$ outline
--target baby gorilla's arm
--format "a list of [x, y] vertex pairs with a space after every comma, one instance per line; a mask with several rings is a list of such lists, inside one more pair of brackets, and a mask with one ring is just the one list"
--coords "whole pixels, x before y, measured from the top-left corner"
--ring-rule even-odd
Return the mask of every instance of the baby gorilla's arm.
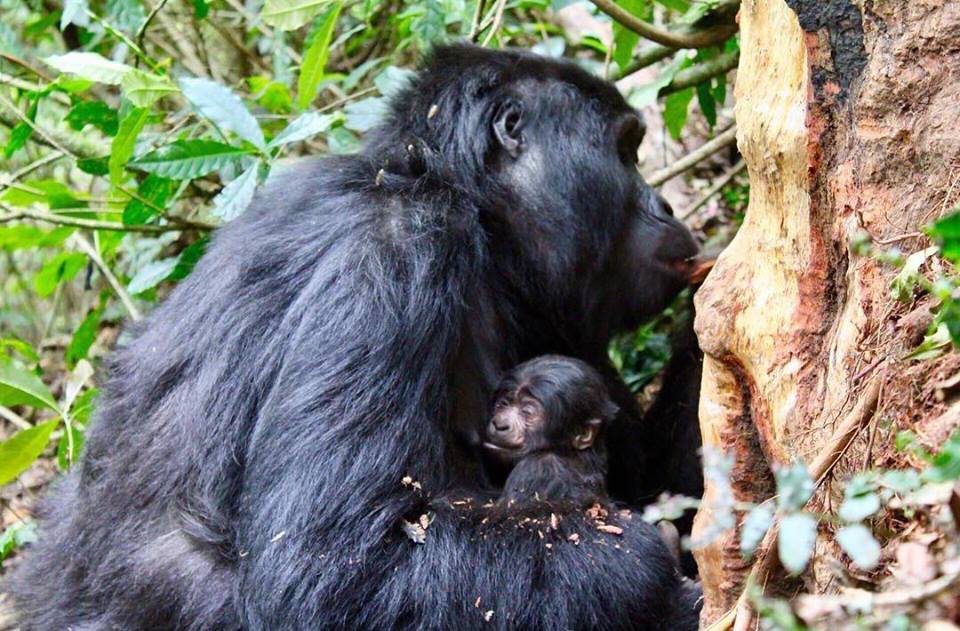
[[501, 500], [510, 504], [536, 502], [574, 504], [581, 506], [588, 506], [605, 498], [603, 468], [590, 462], [589, 454], [572, 454], [568, 456], [562, 456], [552, 453], [540, 453], [527, 456], [520, 460], [507, 478]]

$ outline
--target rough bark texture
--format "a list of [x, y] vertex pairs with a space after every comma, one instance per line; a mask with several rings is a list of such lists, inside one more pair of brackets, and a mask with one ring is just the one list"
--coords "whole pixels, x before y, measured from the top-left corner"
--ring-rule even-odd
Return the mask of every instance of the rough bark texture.
[[[953, 354], [933, 362], [915, 363], [901, 358], [917, 344], [930, 320], [928, 302], [897, 303], [890, 298], [889, 283], [895, 271], [850, 252], [850, 238], [861, 230], [908, 253], [931, 246], [916, 231], [960, 202], [960, 3], [955, 0], [743, 0], [740, 15], [742, 53], [736, 85], [738, 142], [750, 172], [751, 202], [743, 226], [697, 295], [697, 330], [706, 355], [701, 406], [703, 442], [737, 456], [732, 482], [738, 500], [758, 502], [774, 494], [772, 467], [799, 458], [810, 463], [872, 378], [883, 380], [879, 410], [836, 467], [831, 479], [841, 480], [870, 465], [897, 465], [890, 443], [897, 430], [910, 428], [934, 444], [954, 427], [958, 416], [933, 394], [938, 377], [955, 373], [958, 362]], [[740, 557], [737, 532], [698, 552], [705, 597], [704, 622], [713, 621], [735, 603], [750, 565]], [[827, 483], [813, 500], [820, 510], [830, 511], [841, 485]], [[830, 583], [828, 564], [821, 560], [804, 577], [810, 588]], [[830, 533], [821, 528], [818, 552], [820, 559], [839, 558]], [[712, 517], [706, 508], [697, 518], [699, 530]], [[787, 591], [795, 586], [777, 578], [775, 586]], [[707, 506], [713, 490], [707, 485]]]

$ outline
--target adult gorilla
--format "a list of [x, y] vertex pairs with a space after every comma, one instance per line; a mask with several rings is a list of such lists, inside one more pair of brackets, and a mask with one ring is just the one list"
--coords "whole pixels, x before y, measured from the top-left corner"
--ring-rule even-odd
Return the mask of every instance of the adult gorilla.
[[[572, 65], [523, 54], [458, 46], [439, 49], [411, 85], [394, 99], [391, 117], [358, 155], [306, 161], [266, 187], [246, 215], [218, 232], [198, 268], [114, 356], [82, 461], [54, 490], [43, 514], [41, 539], [15, 580], [14, 594], [24, 629], [439, 628], [691, 628], [696, 624], [690, 592], [681, 587], [671, 555], [651, 527], [611, 510], [609, 521], [623, 529], [622, 536], [602, 532], [580, 511], [560, 514], [558, 529], [486, 529], [483, 507], [455, 509], [452, 498], [481, 496], [485, 481], [474, 447], [501, 370], [547, 351], [577, 356], [609, 372], [605, 349], [610, 335], [662, 309], [684, 285], [683, 262], [697, 251], [693, 240], [637, 175], [634, 162], [643, 124], [614, 88]], [[653, 475], [666, 448], [630, 417], [637, 409], [617, 380], [618, 403], [627, 411], [611, 430], [612, 488], [642, 497], [663, 483]], [[404, 534], [401, 524], [432, 514], [422, 546]]]

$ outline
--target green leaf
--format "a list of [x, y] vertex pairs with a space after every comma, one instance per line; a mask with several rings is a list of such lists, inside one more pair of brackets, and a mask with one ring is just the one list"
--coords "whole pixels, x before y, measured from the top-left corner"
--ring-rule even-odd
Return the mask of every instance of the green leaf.
[[193, 78], [180, 79], [180, 86], [184, 95], [200, 113], [221, 128], [230, 130], [262, 150], [265, 146], [263, 133], [256, 120], [250, 113], [240, 98], [224, 85], [207, 79]]
[[95, 388], [90, 388], [85, 391], [76, 398], [71, 409], [71, 416], [74, 424], [86, 425], [94, 409], [95, 401], [100, 392]]
[[67, 348], [65, 354], [65, 360], [68, 368], [72, 369], [79, 360], [86, 358], [90, 348], [95, 341], [103, 311], [99, 308], [89, 311], [84, 319], [75, 331]]
[[84, 79], [100, 83], [112, 85], [120, 85], [124, 76], [134, 68], [125, 64], [109, 60], [96, 53], [90, 52], [70, 52], [63, 55], [52, 55], [42, 61], [61, 72], [72, 74]]
[[374, 80], [374, 84], [382, 96], [389, 98], [395, 96], [402, 90], [408, 86], [410, 82], [417, 74], [413, 71], [392, 66], [389, 66], [380, 72]]
[[177, 264], [178, 259], [175, 257], [149, 263], [140, 269], [131, 280], [127, 288], [131, 295], [135, 295], [151, 289], [170, 276]]
[[261, 162], [257, 161], [234, 180], [227, 184], [213, 200], [214, 206], [210, 214], [221, 218], [225, 222], [232, 220], [241, 214], [249, 205], [252, 200], [257, 184]]
[[744, 558], [751, 558], [757, 547], [769, 529], [773, 522], [774, 515], [771, 503], [765, 502], [755, 507], [748, 513], [743, 522], [740, 542], [741, 552]]
[[33, 127], [24, 122], [21, 122], [16, 124], [10, 132], [7, 143], [4, 150], [5, 157], [9, 159], [19, 150], [24, 147], [27, 141], [31, 136], [33, 132]]
[[798, 574], [804, 570], [813, 552], [816, 541], [817, 521], [811, 515], [804, 513], [795, 513], [785, 516], [782, 521], [778, 538], [778, 555], [784, 567], [792, 574]]
[[706, 120], [712, 129], [716, 125], [717, 117], [716, 102], [710, 88], [710, 81], [700, 83], [695, 87], [700, 108]]
[[28, 405], [32, 407], [44, 407], [59, 412], [58, 406], [47, 388], [36, 375], [19, 368], [8, 362], [0, 362], [0, 405], [10, 406], [19, 405]]
[[627, 99], [629, 104], [635, 108], [641, 108], [656, 102], [661, 89], [672, 81], [677, 72], [689, 61], [683, 57], [679, 57], [661, 70], [656, 79], [643, 85], [638, 88], [631, 91]]
[[343, 2], [335, 2], [322, 18], [317, 21], [306, 41], [307, 50], [304, 54], [298, 78], [297, 88], [298, 92], [297, 97], [298, 106], [302, 109], [307, 108], [316, 96], [318, 90], [324, 75], [324, 70], [329, 54], [329, 49], [337, 19], [343, 6]]
[[261, 13], [261, 17], [266, 24], [281, 30], [294, 30], [304, 25], [316, 16], [331, 0], [266, 0]]
[[845, 527], [838, 531], [836, 537], [837, 542], [850, 558], [856, 566], [863, 570], [871, 570], [878, 564], [881, 554], [881, 548], [868, 529], [861, 524], [854, 524]]
[[778, 467], [774, 470], [778, 496], [778, 505], [782, 511], [794, 511], [802, 509], [814, 492], [814, 482], [810, 477], [806, 467], [803, 463], [796, 463], [791, 465]]
[[138, 158], [130, 163], [131, 167], [150, 173], [173, 179], [191, 179], [204, 176], [227, 165], [242, 156], [252, 154], [250, 150], [213, 141], [196, 139], [197, 140], [178, 140]]
[[924, 481], [940, 483], [960, 479], [960, 430], [955, 430], [934, 457], [930, 468], [923, 472], [922, 476]]
[[947, 323], [941, 322], [937, 326], [933, 332], [926, 335], [920, 345], [913, 351], [905, 356], [904, 359], [919, 361], [925, 361], [942, 355], [948, 348], [953, 340]]
[[855, 522], [860, 521], [874, 514], [880, 509], [881, 505], [879, 496], [875, 493], [868, 493], [868, 494], [846, 497], [838, 512], [839, 517], [845, 521], [850, 522]]
[[274, 114], [285, 114], [291, 111], [293, 106], [292, 96], [290, 90], [285, 84], [272, 80], [268, 76], [256, 75], [246, 79], [250, 91], [258, 104]]
[[955, 264], [960, 263], [960, 213], [956, 207], [951, 214], [937, 221], [934, 225], [927, 229], [927, 231], [940, 248], [942, 256]]
[[679, 140], [688, 115], [689, 104], [692, 100], [694, 93], [694, 88], [688, 88], [677, 92], [670, 94], [665, 98], [664, 105], [664, 121], [670, 135], [675, 140]]
[[59, 419], [54, 419], [33, 427], [19, 431], [14, 436], [0, 444], [0, 486], [7, 484], [28, 468], [44, 450], [52, 433], [59, 423]]
[[305, 140], [317, 134], [327, 131], [338, 116], [331, 114], [321, 114], [314, 112], [306, 112], [293, 121], [267, 145], [269, 150], [280, 146]]
[[686, 0], [656, 0], [659, 4], [677, 12], [684, 13], [690, 8], [690, 3]]
[[121, 82], [122, 95], [136, 106], [146, 108], [151, 106], [162, 97], [179, 92], [179, 90], [168, 77], [133, 69], [124, 76]]
[[446, 25], [444, 9], [438, 0], [424, 0], [420, 4], [422, 11], [413, 20], [410, 25], [410, 30], [416, 37], [420, 46], [428, 46], [442, 39], [445, 35]]
[[49, 297], [60, 283], [71, 280], [87, 263], [86, 255], [74, 252], [62, 252], [46, 260], [38, 273], [34, 276], [34, 288], [41, 297]]
[[13, 551], [26, 545], [36, 542], [37, 538], [37, 528], [36, 521], [16, 521], [10, 524], [0, 537], [0, 562], [4, 559]]
[[369, 97], [348, 104], [344, 107], [345, 121], [344, 126], [352, 131], [365, 132], [375, 127], [385, 119], [389, 111], [386, 100], [381, 97]]
[[891, 282], [891, 294], [894, 299], [903, 302], [908, 302], [912, 300], [915, 289], [919, 281], [919, 270], [926, 260], [937, 252], [937, 247], [931, 247], [912, 254], [906, 258], [900, 271]]
[[132, 198], [125, 206], [122, 217], [122, 222], [126, 225], [144, 225], [161, 213], [158, 209], [165, 209], [168, 202], [176, 189], [176, 181], [153, 174], [149, 174], [138, 187], [137, 194], [142, 199]]
[[105, 156], [100, 158], [83, 158], [77, 160], [77, 167], [82, 171], [91, 175], [98, 176], [106, 176], [109, 172], [109, 156]]
[[77, 131], [82, 131], [86, 125], [90, 124], [99, 129], [106, 135], [115, 136], [117, 132], [119, 120], [117, 111], [101, 101], [78, 101], [68, 113], [66, 119], [71, 128]]
[[39, 180], [29, 180], [23, 183], [25, 188], [36, 189], [36, 191], [10, 188], [0, 195], [0, 199], [10, 204], [21, 207], [26, 207], [36, 204], [45, 204], [52, 210], [67, 208], [82, 208], [87, 207], [87, 203], [77, 198], [72, 190], [60, 181], [49, 179], [41, 179]]
[[545, 57], [556, 58], [562, 57], [566, 47], [566, 41], [564, 37], [560, 36], [554, 36], [541, 41], [533, 45], [530, 50], [534, 53]]
[[14, 352], [32, 363], [36, 363], [40, 361], [39, 353], [29, 344], [15, 337], [9, 337], [5, 338], [0, 338], [0, 359], [10, 356], [10, 351]]
[[111, 183], [118, 186], [123, 181], [124, 168], [133, 155], [137, 138], [149, 118], [149, 110], [142, 108], [133, 108], [121, 118], [118, 128], [118, 131], [111, 144], [111, 151], [108, 163]]
[[359, 150], [360, 146], [360, 142], [354, 134], [344, 127], [339, 126], [330, 130], [327, 134], [326, 138], [330, 152], [336, 154], [342, 154], [353, 153]]
[[192, 271], [201, 258], [209, 241], [208, 237], [204, 237], [190, 245], [182, 251], [172, 272], [168, 277], [169, 280], [181, 280], [187, 277]]
[[209, 12], [209, 3], [205, 0], [191, 0], [194, 11], [194, 17], [198, 20], [202, 20], [206, 18]]
[[[633, 51], [639, 41], [639, 35], [614, 21], [613, 26], [613, 33], [614, 37], [612, 59], [619, 67], [622, 73], [625, 70], [632, 58]], [[648, 0], [619, 0], [617, 4], [635, 17], [648, 21], [652, 19], [652, 6]]]

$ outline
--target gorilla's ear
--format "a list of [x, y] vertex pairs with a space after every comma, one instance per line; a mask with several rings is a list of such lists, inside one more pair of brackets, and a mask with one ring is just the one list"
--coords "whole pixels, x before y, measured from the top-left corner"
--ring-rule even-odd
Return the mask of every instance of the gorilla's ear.
[[581, 432], [574, 437], [572, 443], [573, 447], [578, 450], [584, 450], [592, 447], [600, 431], [604, 424], [604, 420], [597, 418], [591, 418], [586, 422], [582, 432]]
[[523, 109], [519, 102], [511, 98], [501, 103], [496, 111], [493, 122], [493, 133], [499, 143], [508, 154], [514, 158], [518, 157], [523, 147], [522, 120]]

